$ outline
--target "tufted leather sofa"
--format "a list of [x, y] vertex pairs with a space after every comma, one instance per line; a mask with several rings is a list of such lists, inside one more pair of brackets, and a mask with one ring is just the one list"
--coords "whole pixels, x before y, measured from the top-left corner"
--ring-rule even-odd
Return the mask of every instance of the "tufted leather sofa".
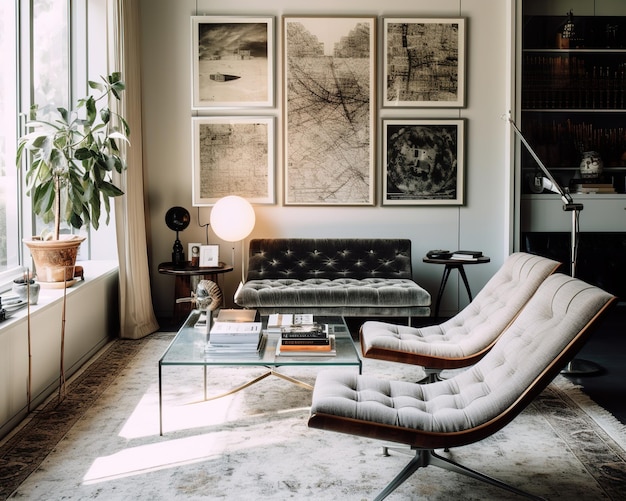
[[281, 312], [313, 313], [317, 315], [370, 316], [430, 316], [431, 295], [413, 280], [411, 261], [411, 241], [407, 239], [313, 239], [286, 238], [282, 239], [253, 239], [250, 244], [247, 280], [235, 295], [236, 304], [246, 308], [255, 308], [262, 314]]

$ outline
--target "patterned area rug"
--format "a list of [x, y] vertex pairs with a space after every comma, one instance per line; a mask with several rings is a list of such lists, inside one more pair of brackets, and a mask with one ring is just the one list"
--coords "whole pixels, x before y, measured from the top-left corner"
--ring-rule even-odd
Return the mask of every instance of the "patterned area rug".
[[[203, 401], [203, 376], [200, 367], [168, 367], [163, 370], [164, 436], [159, 436], [158, 387], [158, 361], [174, 334], [159, 333], [140, 341], [116, 341], [107, 346], [99, 357], [68, 383], [68, 395], [60, 404], [56, 396], [34, 412], [19, 429], [0, 443], [0, 498], [39, 500], [60, 499], [277, 499], [372, 499], [409, 461], [403, 453], [382, 457], [381, 442], [307, 428], [311, 392], [277, 377], [269, 377], [243, 391], [215, 400]], [[546, 499], [622, 500], [626, 491], [625, 429], [564, 378], [558, 377], [517, 419], [495, 435], [483, 441], [443, 453], [468, 466]], [[512, 499], [514, 495], [455, 473], [431, 467], [420, 470], [387, 499], [393, 500]], [[212, 368], [207, 373], [210, 395], [232, 388], [262, 373], [262, 368]], [[421, 375], [408, 366], [365, 359], [364, 373], [399, 379], [418, 380]], [[313, 384], [318, 368], [290, 368], [286, 374]]]

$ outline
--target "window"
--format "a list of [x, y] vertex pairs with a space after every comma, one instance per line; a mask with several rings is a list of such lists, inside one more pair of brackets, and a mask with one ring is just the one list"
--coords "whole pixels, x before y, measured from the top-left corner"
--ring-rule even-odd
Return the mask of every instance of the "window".
[[[41, 107], [69, 107], [77, 96], [84, 96], [88, 91], [87, 80], [98, 80], [100, 75], [107, 74], [107, 7], [111, 0], [0, 0], [0, 48], [3, 70], [0, 74], [0, 291], [5, 289], [7, 283], [25, 267], [31, 267], [29, 254], [22, 246], [22, 237], [38, 233], [46, 226], [41, 220], [33, 221], [30, 205], [30, 198], [26, 196], [22, 177], [15, 165], [16, 145], [31, 103], [38, 103]], [[79, 259], [89, 259], [89, 245], [86, 241], [81, 247]], [[113, 227], [96, 232], [106, 232], [109, 237], [97, 236], [98, 240], [115, 241], [110, 237]]]
[[[17, 115], [17, 89], [16, 72], [3, 69], [0, 73], [0, 282], [19, 266], [20, 236], [18, 220], [19, 187], [17, 171], [14, 161], [18, 122]], [[3, 1], [0, 5], [0, 52], [5, 68], [17, 68], [16, 47], [16, 7], [11, 2]]]

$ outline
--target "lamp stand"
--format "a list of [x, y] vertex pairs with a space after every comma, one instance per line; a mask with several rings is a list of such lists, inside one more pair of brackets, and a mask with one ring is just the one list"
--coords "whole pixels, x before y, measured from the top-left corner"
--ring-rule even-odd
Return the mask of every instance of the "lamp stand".
[[184, 266], [185, 262], [185, 255], [183, 247], [181, 242], [179, 239], [179, 233], [180, 232], [176, 231], [176, 238], [173, 246], [172, 253], [172, 262], [174, 267], [180, 267]]
[[[583, 204], [574, 202], [569, 192], [566, 193], [539, 158], [527, 141], [520, 130], [508, 114], [507, 118], [516, 134], [540, 167], [544, 175], [552, 184], [554, 191], [560, 195], [563, 205], [563, 211], [567, 211], [572, 213], [570, 260], [570, 272], [572, 277], [575, 277], [578, 244], [578, 237], [579, 219], [580, 211], [583, 210]], [[595, 374], [601, 371], [601, 367], [593, 362], [577, 359], [572, 359], [560, 373], [564, 375], [590, 375]]]

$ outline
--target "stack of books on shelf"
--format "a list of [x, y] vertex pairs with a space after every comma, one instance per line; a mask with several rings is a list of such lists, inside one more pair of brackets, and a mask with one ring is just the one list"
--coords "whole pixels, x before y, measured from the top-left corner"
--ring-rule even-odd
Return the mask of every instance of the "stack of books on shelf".
[[336, 355], [334, 335], [329, 332], [329, 325], [325, 324], [312, 323], [310, 324], [298, 324], [282, 327], [279, 340], [277, 344], [277, 350], [275, 354], [285, 356], [332, 356]]
[[584, 182], [582, 183], [572, 183], [571, 190], [575, 193], [617, 193], [612, 183], [590, 183]]
[[261, 322], [255, 320], [256, 316], [256, 310], [221, 310], [216, 320], [212, 323], [209, 333], [207, 351], [213, 354], [224, 353], [258, 353], [262, 345], [263, 339]]
[[472, 261], [477, 261], [483, 255], [481, 251], [458, 250], [451, 254], [453, 255], [449, 258], [453, 260]]

